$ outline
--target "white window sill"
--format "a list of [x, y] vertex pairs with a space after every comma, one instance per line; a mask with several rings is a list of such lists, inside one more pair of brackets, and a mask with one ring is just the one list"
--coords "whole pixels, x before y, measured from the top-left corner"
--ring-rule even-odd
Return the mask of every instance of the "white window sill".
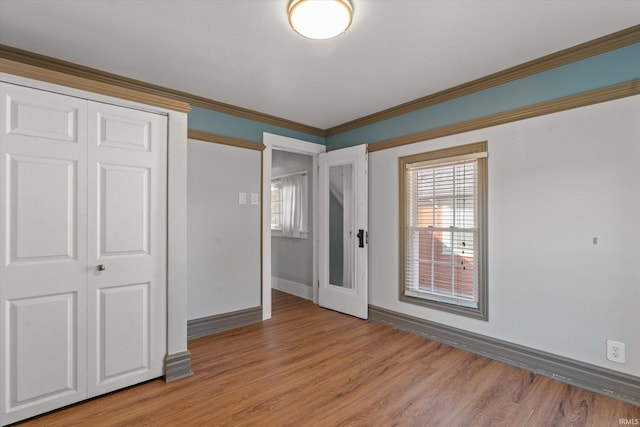
[[469, 299], [454, 297], [448, 295], [440, 294], [435, 292], [431, 292], [413, 289], [405, 289], [405, 295], [426, 300], [451, 304], [458, 306], [476, 309], [478, 308], [477, 302]]
[[282, 238], [301, 239], [308, 239], [309, 234], [308, 230], [307, 232], [301, 232], [299, 237], [288, 236], [284, 236], [282, 232], [282, 230], [275, 229], [271, 229], [271, 236], [274, 237]]

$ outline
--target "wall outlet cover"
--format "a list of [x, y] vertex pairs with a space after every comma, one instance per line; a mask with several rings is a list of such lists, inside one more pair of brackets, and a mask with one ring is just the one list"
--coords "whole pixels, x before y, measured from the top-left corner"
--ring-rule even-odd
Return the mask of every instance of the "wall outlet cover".
[[626, 349], [625, 344], [617, 341], [607, 340], [607, 360], [618, 363], [626, 363]]

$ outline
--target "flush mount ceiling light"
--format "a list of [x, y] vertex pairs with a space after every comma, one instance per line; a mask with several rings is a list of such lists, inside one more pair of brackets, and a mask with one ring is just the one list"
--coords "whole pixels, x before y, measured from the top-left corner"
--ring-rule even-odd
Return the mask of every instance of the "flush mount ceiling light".
[[288, 14], [290, 26], [298, 33], [305, 37], [313, 39], [327, 39], [335, 37], [341, 34], [347, 30], [352, 22], [353, 10], [349, 0], [292, 0], [289, 5], [288, 10]]

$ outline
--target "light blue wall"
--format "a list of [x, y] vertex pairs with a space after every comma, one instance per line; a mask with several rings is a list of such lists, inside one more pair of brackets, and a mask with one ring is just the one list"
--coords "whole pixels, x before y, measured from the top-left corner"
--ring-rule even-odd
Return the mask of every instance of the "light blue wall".
[[198, 107], [193, 107], [188, 116], [188, 125], [189, 129], [223, 135], [261, 143], [263, 139], [263, 132], [267, 132], [324, 145], [325, 141], [324, 137], [312, 135], [240, 117]]
[[518, 108], [640, 78], [640, 43], [632, 45], [494, 87], [446, 102], [329, 137], [326, 142], [328, 151], [364, 143], [370, 144], [439, 127]]
[[[543, 72], [406, 114], [326, 138], [288, 129], [194, 106], [188, 117], [188, 125], [190, 129], [225, 135], [262, 143], [262, 132], [268, 132], [321, 144], [326, 144], [328, 151], [364, 143], [371, 144], [389, 139], [424, 131], [509, 110], [580, 93], [640, 78], [640, 42], [602, 54]], [[426, 94], [415, 94], [417, 98]]]

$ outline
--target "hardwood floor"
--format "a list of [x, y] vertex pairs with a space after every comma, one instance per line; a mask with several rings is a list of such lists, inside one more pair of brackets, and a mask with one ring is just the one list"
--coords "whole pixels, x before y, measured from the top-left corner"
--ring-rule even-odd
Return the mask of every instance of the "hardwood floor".
[[621, 426], [623, 420], [640, 419], [640, 408], [531, 373], [376, 323], [364, 321], [314, 306], [311, 302], [274, 290], [273, 297], [273, 318], [266, 322], [190, 341], [194, 376], [169, 384], [156, 380], [35, 418], [20, 425], [161, 426], [219, 425], [240, 426], [587, 426]]

